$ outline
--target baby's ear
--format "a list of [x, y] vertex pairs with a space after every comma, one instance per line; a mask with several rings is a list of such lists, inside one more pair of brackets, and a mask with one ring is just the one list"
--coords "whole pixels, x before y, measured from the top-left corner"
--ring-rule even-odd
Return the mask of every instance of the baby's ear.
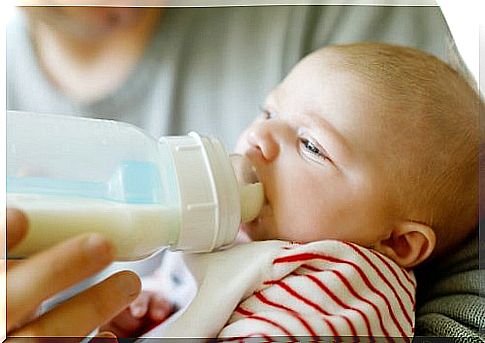
[[432, 228], [424, 224], [409, 221], [401, 222], [391, 233], [390, 237], [379, 242], [373, 247], [380, 252], [392, 259], [401, 266], [405, 268], [410, 268], [419, 264], [428, 258], [434, 249], [436, 241], [436, 237]]

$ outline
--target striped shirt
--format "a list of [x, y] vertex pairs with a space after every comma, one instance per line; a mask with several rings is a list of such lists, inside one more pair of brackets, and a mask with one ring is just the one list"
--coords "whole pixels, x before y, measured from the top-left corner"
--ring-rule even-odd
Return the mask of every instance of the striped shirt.
[[377, 252], [352, 243], [336, 241], [321, 241], [303, 245], [282, 246], [280, 253], [272, 261], [271, 277], [265, 279], [252, 295], [240, 302], [226, 325], [220, 333], [219, 337], [259, 337], [286, 336], [291, 340], [296, 340], [298, 336], [323, 336], [412, 337], [414, 330], [414, 316], [416, 283], [413, 274], [400, 267], [390, 259]]
[[[175, 315], [166, 322], [149, 333], [144, 337], [219, 337], [226, 341], [249, 341], [253, 342], [272, 341], [278, 336], [278, 341], [298, 341], [302, 336], [335, 337], [349, 336], [370, 337], [389, 337], [388, 341], [395, 342], [397, 337], [404, 337], [401, 341], [407, 341], [413, 336], [416, 281], [412, 273], [400, 267], [390, 259], [374, 251], [352, 243], [330, 240], [302, 244], [293, 244], [281, 241], [262, 241], [239, 245], [227, 250], [204, 254], [183, 254], [184, 258], [194, 282], [195, 296], [186, 296], [187, 304]], [[159, 279], [156, 283], [158, 289], [166, 288], [169, 279]], [[176, 292], [174, 287], [170, 293]]]

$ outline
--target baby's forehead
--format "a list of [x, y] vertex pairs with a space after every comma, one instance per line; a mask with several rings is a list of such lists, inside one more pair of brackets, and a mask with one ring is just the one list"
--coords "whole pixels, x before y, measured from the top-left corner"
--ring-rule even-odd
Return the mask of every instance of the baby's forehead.
[[[373, 139], [395, 135], [391, 140], [395, 142], [407, 135], [414, 135], [416, 141], [423, 135], [438, 128], [441, 124], [435, 121], [442, 116], [436, 114], [448, 110], [444, 104], [451, 97], [444, 97], [442, 92], [450, 93], [449, 88], [456, 88], [456, 78], [446, 65], [433, 57], [422, 57], [423, 53], [414, 51], [402, 51], [392, 47], [383, 53], [373, 51], [372, 46], [359, 46], [341, 49], [323, 48], [309, 55], [299, 62], [276, 91], [282, 97], [294, 98], [297, 105], [312, 108], [315, 115], [325, 115], [332, 111], [336, 111], [342, 126], [347, 129], [354, 129], [366, 124], [368, 139]], [[438, 78], [435, 71], [443, 71]]]
[[390, 150], [394, 144], [402, 144], [405, 137], [400, 133], [411, 131], [405, 128], [410, 125], [409, 121], [413, 115], [407, 112], [407, 107], [398, 105], [395, 101], [386, 99], [383, 95], [369, 87], [351, 74], [333, 71], [322, 79], [322, 75], [313, 73], [301, 80], [293, 79], [286, 81], [268, 96], [267, 101], [270, 106], [274, 106], [295, 125], [302, 124], [308, 129], [316, 131], [324, 138], [327, 134], [329, 125], [341, 136], [350, 150], [357, 154], [366, 154], [377, 155], [386, 150]]

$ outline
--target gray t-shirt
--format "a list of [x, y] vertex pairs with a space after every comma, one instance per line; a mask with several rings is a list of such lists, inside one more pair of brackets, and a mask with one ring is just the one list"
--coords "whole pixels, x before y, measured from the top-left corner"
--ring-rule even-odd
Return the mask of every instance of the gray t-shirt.
[[169, 134], [184, 134], [192, 130], [217, 136], [231, 149], [240, 133], [258, 113], [258, 108], [268, 93], [303, 56], [320, 47], [330, 44], [369, 40], [414, 46], [428, 51], [445, 59], [449, 39], [447, 26], [438, 7], [321, 6], [266, 6], [260, 7], [186, 8], [167, 8], [163, 14], [160, 22], [140, 61], [123, 84], [111, 94], [93, 103], [77, 104], [67, 98], [53, 86], [42, 72], [31, 44], [25, 20], [20, 14], [9, 26], [7, 32], [7, 108], [11, 109], [114, 119], [132, 123], [146, 130], [156, 137]]

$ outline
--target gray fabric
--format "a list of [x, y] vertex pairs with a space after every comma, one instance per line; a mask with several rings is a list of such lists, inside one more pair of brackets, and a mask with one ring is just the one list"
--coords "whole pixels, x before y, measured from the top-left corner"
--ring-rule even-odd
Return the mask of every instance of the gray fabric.
[[416, 335], [423, 336], [455, 337], [457, 341], [485, 341], [485, 300], [482, 293], [484, 289], [485, 271], [479, 268], [479, 243], [477, 234], [453, 253], [439, 261], [416, 272], [418, 279], [416, 325]]

